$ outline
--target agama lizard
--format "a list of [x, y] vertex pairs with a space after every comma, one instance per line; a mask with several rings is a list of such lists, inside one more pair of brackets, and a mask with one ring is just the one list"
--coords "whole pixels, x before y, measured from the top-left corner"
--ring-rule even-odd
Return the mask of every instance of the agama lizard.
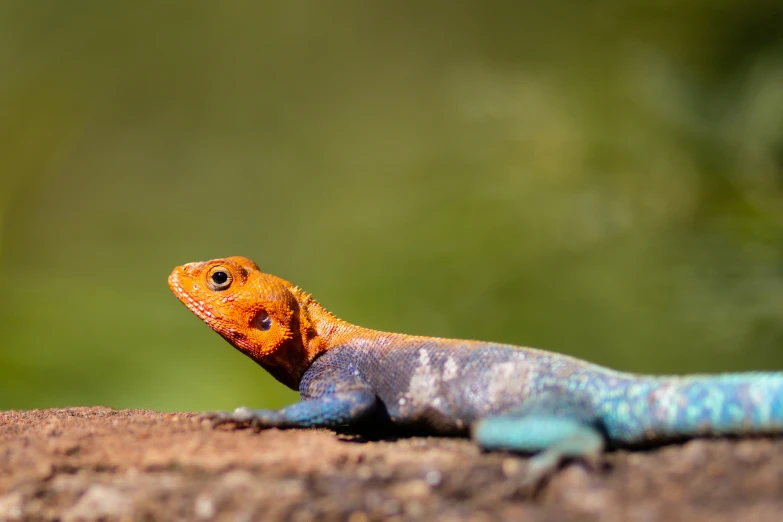
[[334, 427], [352, 425], [377, 415], [399, 427], [413, 427], [435, 434], [470, 434], [481, 447], [537, 454], [531, 461], [531, 474], [540, 476], [554, 469], [563, 458], [596, 459], [606, 446], [633, 446], [707, 435], [783, 434], [783, 372], [765, 372], [678, 376], [650, 376], [619, 372], [568, 356], [536, 349], [484, 342], [425, 337], [377, 331], [357, 326], [336, 318], [301, 289], [285, 280], [263, 272], [248, 258], [234, 257], [181, 265], [170, 274], [169, 287], [188, 308], [236, 348], [259, 364], [285, 385], [300, 392], [302, 402], [277, 410], [253, 410], [242, 407], [231, 413], [212, 413], [214, 424], [228, 423], [259, 428]]

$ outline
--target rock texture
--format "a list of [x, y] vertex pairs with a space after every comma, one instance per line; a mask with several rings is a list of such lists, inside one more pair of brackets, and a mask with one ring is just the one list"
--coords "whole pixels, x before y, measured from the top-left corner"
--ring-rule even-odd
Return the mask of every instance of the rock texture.
[[579, 464], [568, 465], [550, 481], [533, 490], [523, 483], [526, 459], [503, 453], [481, 453], [469, 440], [419, 437], [372, 441], [324, 430], [264, 431], [214, 429], [191, 413], [167, 413], [94, 407], [0, 412], [0, 520], [60, 520], [64, 522], [87, 520], [345, 520], [356, 522], [379, 520], [468, 520], [617, 521], [736, 520], [783, 520], [783, 440], [758, 438], [742, 440], [700, 440], [639, 452], [616, 451], [606, 455], [598, 469], [590, 470]]

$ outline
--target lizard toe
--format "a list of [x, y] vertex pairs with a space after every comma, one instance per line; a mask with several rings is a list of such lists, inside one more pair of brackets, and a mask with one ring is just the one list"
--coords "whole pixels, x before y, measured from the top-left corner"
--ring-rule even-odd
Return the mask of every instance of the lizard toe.
[[237, 428], [247, 426], [252, 419], [252, 410], [245, 408], [238, 408], [233, 412], [220, 411], [208, 412], [202, 414], [201, 418], [210, 421], [213, 428], [225, 424], [235, 424]]

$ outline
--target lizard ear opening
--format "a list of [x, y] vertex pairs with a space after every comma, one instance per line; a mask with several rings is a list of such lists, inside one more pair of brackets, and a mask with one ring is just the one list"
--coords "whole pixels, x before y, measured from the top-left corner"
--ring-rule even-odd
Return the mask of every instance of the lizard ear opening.
[[257, 329], [263, 331], [267, 331], [271, 328], [272, 324], [272, 320], [268, 313], [262, 310], [254, 319], [252, 323], [252, 326]]

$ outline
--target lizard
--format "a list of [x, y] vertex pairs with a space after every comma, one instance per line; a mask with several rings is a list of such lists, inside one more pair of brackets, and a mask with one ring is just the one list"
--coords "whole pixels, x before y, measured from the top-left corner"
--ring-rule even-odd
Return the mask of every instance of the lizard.
[[528, 472], [533, 481], [555, 470], [566, 459], [581, 459], [594, 464], [606, 448], [650, 445], [703, 436], [783, 435], [783, 372], [758, 372], [664, 376], [622, 372], [558, 353], [513, 345], [391, 333], [361, 327], [337, 318], [300, 288], [279, 277], [262, 272], [252, 260], [239, 256], [185, 264], [174, 269], [168, 280], [170, 289], [191, 311], [238, 350], [260, 365], [281, 383], [299, 392], [302, 401], [277, 410], [238, 408], [232, 412], [213, 412], [205, 415], [216, 425], [233, 422], [237, 427], [274, 428], [305, 428], [355, 426], [368, 419], [380, 419], [397, 427], [412, 428], [436, 435], [469, 435], [483, 450], [502, 450], [532, 455]]

